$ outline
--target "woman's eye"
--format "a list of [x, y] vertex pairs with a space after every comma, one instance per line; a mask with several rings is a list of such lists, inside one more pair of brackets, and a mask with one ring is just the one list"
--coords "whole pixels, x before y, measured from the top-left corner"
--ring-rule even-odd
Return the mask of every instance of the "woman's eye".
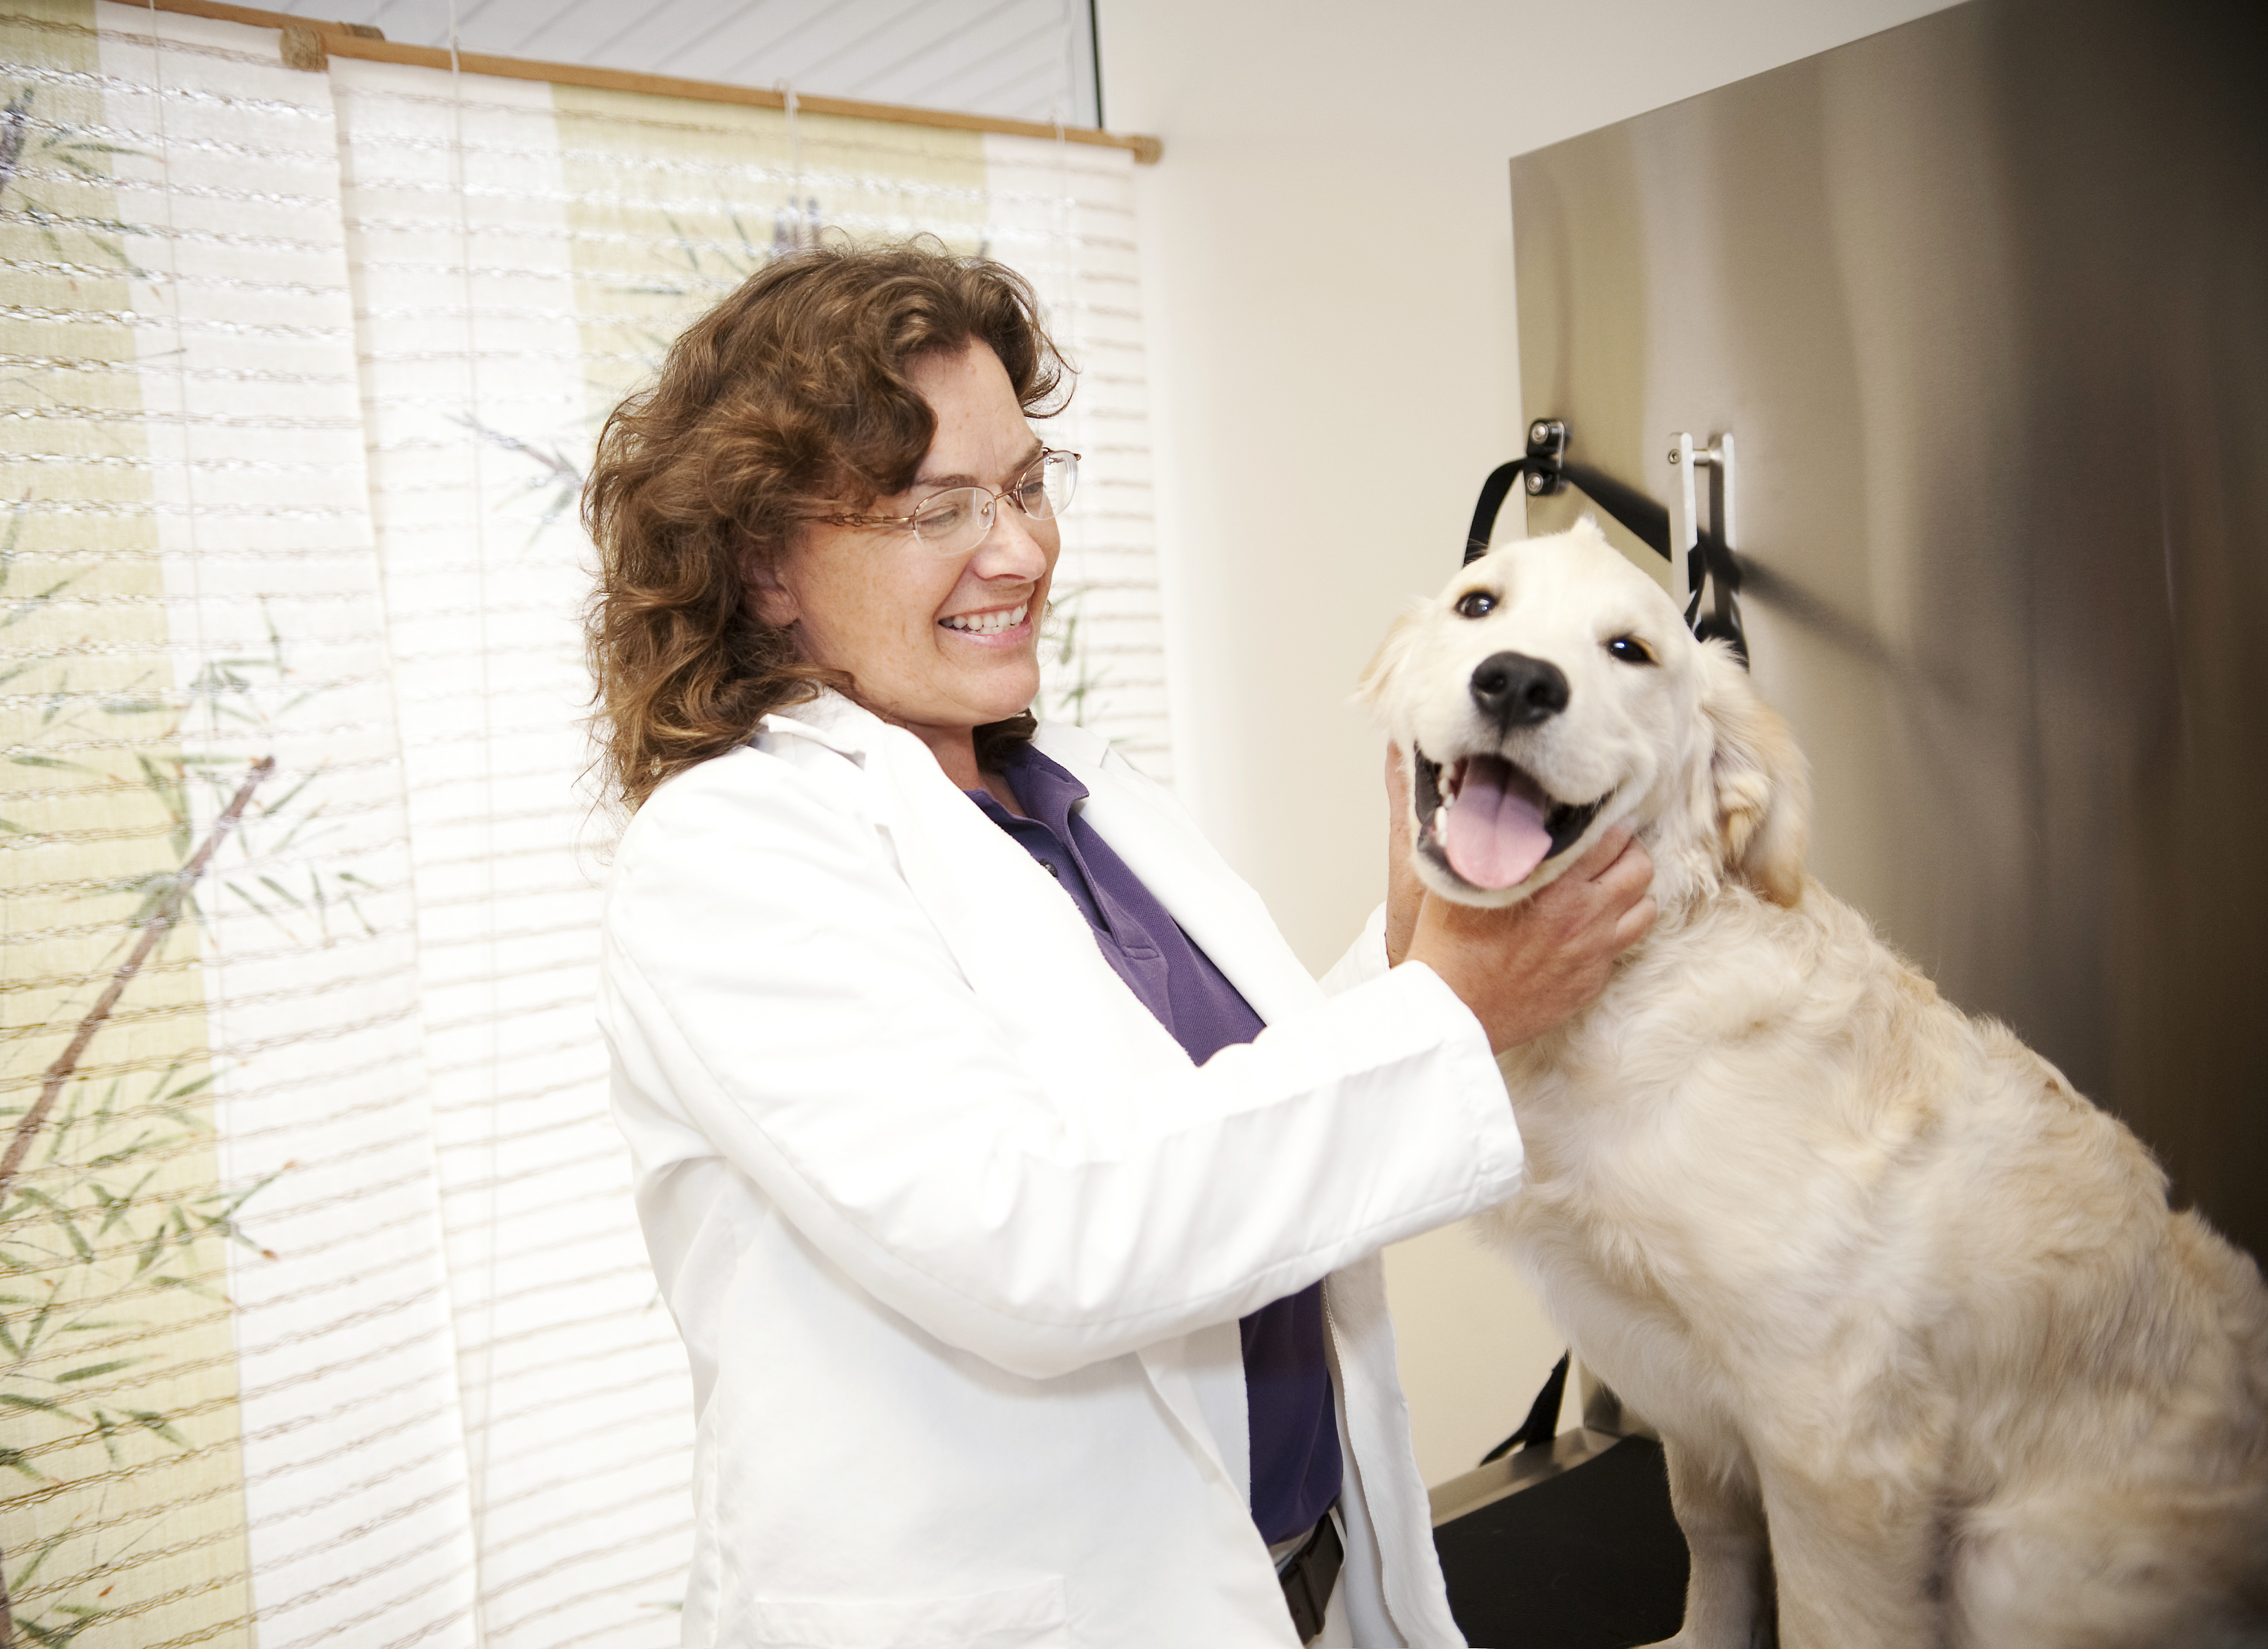
[[1484, 616], [1492, 610], [1497, 604], [1497, 599], [1487, 591], [1476, 590], [1466, 593], [1455, 604], [1455, 610], [1462, 615], [1469, 619], [1476, 619]]
[[1621, 661], [1635, 665], [1651, 665], [1656, 662], [1653, 654], [1644, 643], [1631, 636], [1620, 636], [1609, 640], [1605, 646], [1609, 654]]
[[927, 506], [917, 513], [914, 523], [916, 533], [925, 538], [943, 538], [950, 535], [964, 523], [969, 512], [964, 501], [957, 497], [949, 497]]

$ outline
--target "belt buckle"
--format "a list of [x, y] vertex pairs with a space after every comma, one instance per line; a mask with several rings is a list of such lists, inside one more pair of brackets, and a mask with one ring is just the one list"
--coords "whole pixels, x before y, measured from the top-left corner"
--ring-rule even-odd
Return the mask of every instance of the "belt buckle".
[[1332, 1512], [1326, 1512], [1307, 1541], [1278, 1576], [1293, 1625], [1303, 1645], [1322, 1632], [1330, 1598], [1344, 1562], [1344, 1550]]

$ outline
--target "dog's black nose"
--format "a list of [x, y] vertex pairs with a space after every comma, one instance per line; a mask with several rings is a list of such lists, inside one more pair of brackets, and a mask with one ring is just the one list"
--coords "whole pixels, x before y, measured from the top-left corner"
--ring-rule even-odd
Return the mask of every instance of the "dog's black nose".
[[1563, 710], [1569, 702], [1570, 686], [1560, 668], [1548, 662], [1513, 652], [1501, 652], [1484, 659], [1473, 673], [1469, 682], [1471, 696], [1483, 714], [1504, 729], [1540, 722]]

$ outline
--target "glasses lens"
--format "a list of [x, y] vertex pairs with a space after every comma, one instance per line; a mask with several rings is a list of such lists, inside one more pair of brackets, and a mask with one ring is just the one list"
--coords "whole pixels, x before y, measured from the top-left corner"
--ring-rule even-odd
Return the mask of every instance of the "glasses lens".
[[1049, 453], [1021, 478], [1016, 496], [1018, 503], [1033, 519], [1054, 519], [1069, 507], [1076, 486], [1078, 454], [1067, 453]]
[[952, 556], [968, 550], [983, 539], [991, 526], [993, 501], [990, 494], [980, 488], [961, 488], [941, 493], [925, 502], [913, 517], [913, 531], [924, 546], [939, 556]]

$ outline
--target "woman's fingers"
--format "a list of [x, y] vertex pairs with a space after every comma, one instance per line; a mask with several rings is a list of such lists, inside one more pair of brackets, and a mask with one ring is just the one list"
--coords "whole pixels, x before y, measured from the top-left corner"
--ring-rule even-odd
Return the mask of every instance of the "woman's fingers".
[[[1568, 872], [1536, 894], [1528, 902], [1550, 915], [1572, 938], [1578, 931], [1594, 931], [1602, 940], [1609, 939], [1618, 918], [1649, 894], [1653, 870], [1650, 858], [1627, 830], [1617, 827], [1609, 829]], [[1616, 943], [1609, 955], [1626, 946]]]
[[1630, 848], [1635, 845], [1635, 838], [1626, 827], [1617, 824], [1605, 830], [1559, 880], [1598, 880], [1621, 861]]
[[[1646, 850], [1624, 830], [1618, 828], [1609, 832], [1594, 851], [1602, 851], [1612, 845], [1615, 856], [1591, 878], [1609, 906], [1619, 917], [1631, 911], [1643, 902], [1650, 904], [1653, 866]], [[1636, 932], [1642, 934], [1646, 928], [1642, 924]]]
[[1647, 893], [1622, 913], [1616, 921], [1615, 930], [1615, 953], [1618, 954], [1646, 935], [1658, 917], [1658, 907], [1652, 894]]
[[1427, 898], [1416, 913], [1407, 955], [1432, 968], [1476, 1012], [1498, 1051], [1555, 1028], [1596, 997], [1610, 978], [1615, 960], [1649, 930], [1658, 912], [1650, 890], [1653, 866], [1643, 846], [1620, 828], [1609, 830], [1569, 871], [1535, 895], [1507, 909], [1481, 909]]
[[1389, 965], [1398, 965], [1405, 957], [1425, 893], [1410, 862], [1412, 840], [1408, 780], [1400, 747], [1389, 740], [1387, 747], [1385, 777], [1388, 809], [1387, 919], [1385, 942]]

